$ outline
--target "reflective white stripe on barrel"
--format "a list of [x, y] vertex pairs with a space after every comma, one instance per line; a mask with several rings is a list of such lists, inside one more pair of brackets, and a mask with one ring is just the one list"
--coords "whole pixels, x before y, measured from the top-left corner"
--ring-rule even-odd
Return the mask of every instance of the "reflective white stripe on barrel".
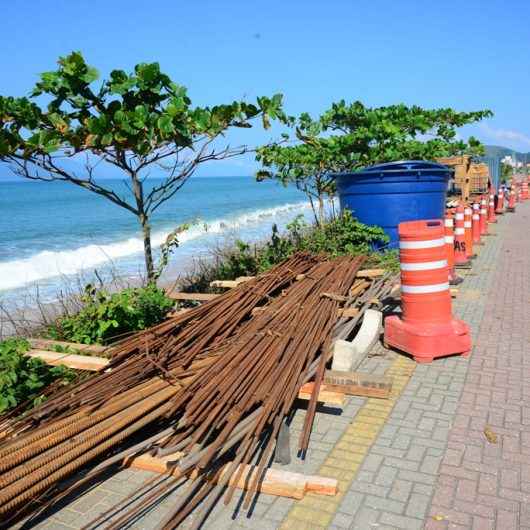
[[477, 214], [473, 214], [473, 220], [477, 221], [480, 220], [480, 216]]
[[399, 249], [419, 249], [434, 248], [439, 246], [443, 246], [445, 243], [444, 237], [439, 239], [420, 241], [399, 241]]
[[432, 293], [441, 292], [445, 291], [449, 289], [449, 284], [447, 281], [446, 283], [426, 285], [419, 286], [413, 285], [401, 285], [401, 292], [409, 294], [425, 294]]
[[484, 215], [487, 213], [487, 210], [485, 209], [481, 209], [480, 212], [483, 216]]
[[452, 236], [445, 236], [445, 240], [446, 244], [450, 244], [454, 243], [454, 237]]
[[437, 261], [428, 262], [410, 263], [400, 263], [401, 270], [406, 271], [417, 271], [434, 270], [443, 268], [448, 266], [447, 260], [439, 260]]
[[451, 219], [445, 219], [445, 227], [453, 227], [453, 220]]
[[457, 220], [464, 220], [464, 214], [462, 213], [456, 213], [455, 218]]
[[465, 221], [464, 224], [464, 228], [472, 228], [472, 224], [471, 221]]
[[465, 229], [463, 228], [455, 228], [454, 234], [457, 235], [464, 235], [465, 233]]

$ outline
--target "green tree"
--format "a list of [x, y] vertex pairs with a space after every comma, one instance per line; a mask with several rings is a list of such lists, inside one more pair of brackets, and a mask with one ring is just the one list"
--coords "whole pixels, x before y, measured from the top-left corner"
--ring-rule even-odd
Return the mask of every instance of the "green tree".
[[358, 101], [348, 105], [340, 100], [316, 120], [306, 113], [289, 121], [296, 139], [294, 144], [287, 144], [288, 135], [282, 142], [259, 147], [255, 158], [263, 165], [257, 175], [258, 179], [275, 178], [286, 184], [293, 183], [309, 197], [318, 224], [322, 224], [324, 199], [334, 192], [333, 172], [352, 171], [362, 167], [384, 162], [411, 159], [431, 160], [438, 157], [468, 153], [478, 155], [484, 153], [480, 142], [471, 136], [467, 142], [457, 139], [456, 129], [493, 115], [489, 110], [474, 112], [457, 112], [452, 109], [438, 109], [430, 110], [415, 106], [407, 106], [403, 104], [374, 108], [367, 107]]
[[[160, 70], [158, 63], [138, 64], [131, 75], [122, 70], [111, 71], [109, 79], [94, 87], [99, 76], [97, 70], [87, 64], [79, 51], [58, 60], [58, 69], [41, 75], [29, 98], [0, 97], [0, 159], [7, 161], [16, 173], [28, 179], [47, 181], [65, 181], [93, 192], [134, 214], [142, 227], [147, 278], [152, 281], [155, 276], [151, 239], [150, 219], [154, 211], [175, 194], [202, 163], [239, 156], [249, 150], [246, 146], [232, 147], [223, 139], [228, 130], [237, 127], [250, 128], [255, 119], [261, 119], [266, 129], [271, 119], [283, 119], [281, 95], [258, 97], [255, 104], [237, 101], [212, 107], [194, 107], [184, 87], [175, 83]], [[122, 170], [130, 193], [120, 195], [97, 176], [109, 166]], [[146, 180], [150, 174], [163, 177], [161, 182], [147, 185]]]

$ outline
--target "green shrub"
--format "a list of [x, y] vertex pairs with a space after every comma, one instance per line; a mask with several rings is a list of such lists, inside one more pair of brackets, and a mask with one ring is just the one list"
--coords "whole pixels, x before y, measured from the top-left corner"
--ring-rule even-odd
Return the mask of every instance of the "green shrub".
[[284, 233], [280, 233], [276, 225], [273, 225], [270, 239], [260, 246], [252, 247], [243, 241], [237, 241], [235, 249], [223, 250], [215, 264], [208, 265], [197, 275], [189, 279], [184, 289], [190, 292], [208, 290], [210, 280], [230, 280], [242, 276], [249, 276], [266, 271], [275, 265], [287, 259], [297, 251], [303, 251], [331, 256], [369, 254], [373, 256], [369, 261], [393, 271], [397, 262], [395, 254], [389, 251], [373, 252], [373, 247], [388, 242], [389, 238], [380, 227], [366, 225], [356, 220], [348, 210], [344, 210], [341, 214], [328, 220], [320, 226], [307, 224], [301, 215], [288, 224]]
[[24, 355], [30, 348], [29, 343], [22, 339], [8, 339], [0, 343], [0, 414], [30, 399], [35, 405], [43, 401], [42, 390], [55, 380], [62, 379], [66, 385], [77, 377], [74, 371], [63, 366], [51, 367], [39, 359]]
[[224, 252], [221, 260], [216, 269], [216, 279], [222, 280], [229, 279], [234, 279], [240, 276], [248, 276], [257, 274], [259, 267], [259, 262], [257, 252], [252, 252], [250, 245], [242, 241], [236, 241], [236, 247], [232, 251]]
[[51, 338], [87, 344], [104, 344], [129, 333], [149, 327], [161, 322], [174, 305], [174, 301], [167, 297], [162, 289], [157, 288], [155, 284], [150, 284], [145, 287], [135, 288], [128, 288], [115, 293], [110, 293], [104, 290], [97, 290], [91, 286], [87, 286], [83, 299], [84, 307], [80, 312], [74, 315], [61, 317], [48, 331]]

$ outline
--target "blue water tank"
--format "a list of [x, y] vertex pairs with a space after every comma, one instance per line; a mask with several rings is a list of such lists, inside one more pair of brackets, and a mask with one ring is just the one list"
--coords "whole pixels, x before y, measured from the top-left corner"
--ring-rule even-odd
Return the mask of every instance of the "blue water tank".
[[361, 223], [381, 226], [390, 237], [389, 248], [398, 248], [398, 226], [399, 222], [427, 219], [444, 219], [445, 205], [448, 182], [454, 171], [446, 166], [434, 162], [413, 160], [385, 163], [369, 167], [359, 171], [335, 174], [338, 195], [342, 209], [348, 208]]

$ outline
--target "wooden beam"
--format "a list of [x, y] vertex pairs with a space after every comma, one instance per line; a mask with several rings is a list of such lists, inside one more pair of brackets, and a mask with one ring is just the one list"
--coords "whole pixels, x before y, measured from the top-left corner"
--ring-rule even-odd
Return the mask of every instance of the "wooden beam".
[[211, 293], [188, 293], [172, 291], [169, 291], [165, 294], [170, 298], [175, 300], [190, 301], [209, 301], [214, 299], [221, 295], [217, 294]]
[[237, 287], [240, 283], [235, 280], [213, 280], [215, 281], [210, 282], [210, 287], [215, 288], [226, 288], [228, 289]]
[[[318, 396], [317, 401], [342, 406], [344, 406], [345, 402], [345, 396], [343, 392], [338, 392], [333, 390], [329, 390], [326, 386], [322, 384]], [[298, 398], [304, 400], [309, 400], [313, 391], [314, 386], [315, 382], [310, 382], [303, 385], [299, 391]]]
[[83, 355], [58, 353], [36, 349], [32, 349], [27, 352], [26, 355], [34, 358], [38, 358], [47, 364], [54, 366], [63, 365], [73, 369], [93, 371], [97, 371], [107, 366], [110, 361], [106, 358]]
[[233, 280], [215, 280], [209, 283], [211, 287], [220, 288], [233, 288], [239, 286], [239, 285], [255, 278], [255, 276], [241, 276]]
[[[269, 468], [265, 472], [258, 488], [261, 493], [297, 499], [302, 499], [307, 492], [323, 495], [332, 496], [338, 494], [338, 479], [312, 475], [310, 476], [277, 469]], [[180, 472], [177, 466], [169, 466], [167, 462], [175, 462], [183, 456], [182, 452], [161, 457], [155, 457], [145, 454], [125, 459], [123, 464], [129, 467], [163, 474], [167, 474], [179, 476]], [[236, 482], [237, 469], [232, 475], [228, 483], [240, 489], [247, 489], [254, 481], [257, 475], [257, 469], [249, 465], [244, 465], [240, 479]], [[226, 474], [231, 464], [229, 463], [222, 467], [217, 477], [217, 481]]]
[[351, 297], [355, 297], [357, 296], [367, 288], [370, 284], [370, 282], [366, 280], [360, 279], [356, 280], [354, 284], [350, 290], [349, 295]]
[[352, 307], [348, 307], [348, 308], [341, 309], [340, 308], [338, 312], [340, 317], [345, 318], [352, 318], [358, 315], [359, 311], [360, 311], [359, 308]]
[[67, 349], [73, 353], [95, 354], [99, 355], [110, 354], [112, 348], [108, 346], [94, 345], [88, 345], [77, 343], [39, 338], [29, 338], [28, 341], [33, 348], [42, 350], [55, 351], [55, 348]]
[[324, 384], [326, 389], [330, 391], [341, 392], [350, 395], [380, 398], [389, 398], [392, 388], [392, 379], [384, 376], [375, 376], [370, 374], [358, 372], [345, 372], [333, 370], [326, 370], [324, 378]]
[[361, 270], [357, 272], [356, 277], [357, 278], [374, 278], [383, 276], [386, 271], [387, 270], [380, 268], [376, 268], [378, 269], [371, 269]]

